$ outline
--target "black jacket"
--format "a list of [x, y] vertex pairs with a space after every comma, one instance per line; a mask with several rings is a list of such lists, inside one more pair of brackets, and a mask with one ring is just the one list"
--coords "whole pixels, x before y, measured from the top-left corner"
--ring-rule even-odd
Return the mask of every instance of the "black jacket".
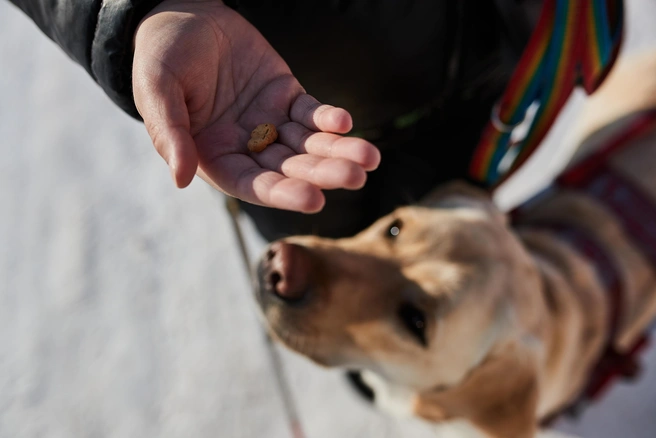
[[45, 34], [61, 47], [68, 55], [85, 69], [113, 101], [125, 111], [134, 117], [139, 118], [132, 96], [131, 80], [132, 58], [132, 38], [141, 19], [154, 7], [162, 1], [160, 0], [11, 0], [31, 18]]
[[[443, 98], [446, 91], [467, 93], [472, 98], [472, 84], [488, 94], [498, 94], [507, 79], [509, 68], [499, 68], [503, 63], [501, 22], [503, 17], [496, 13], [495, 1], [473, 2], [461, 0], [228, 0], [224, 2], [235, 8], [254, 24], [281, 54], [305, 88], [320, 100], [347, 108], [354, 116], [357, 128], [375, 127]], [[132, 41], [138, 22], [162, 0], [11, 0], [36, 22], [40, 29], [87, 71], [115, 103], [132, 116], [138, 118], [131, 91]], [[511, 3], [515, 0], [496, 0], [496, 3]], [[486, 70], [494, 71], [495, 75], [487, 75]], [[455, 59], [458, 69], [452, 69]], [[478, 100], [489, 102], [487, 97]]]

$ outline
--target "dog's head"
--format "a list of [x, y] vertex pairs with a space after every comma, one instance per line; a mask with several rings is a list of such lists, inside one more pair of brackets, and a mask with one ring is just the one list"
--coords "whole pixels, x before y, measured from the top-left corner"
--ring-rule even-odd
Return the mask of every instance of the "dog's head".
[[[321, 364], [371, 370], [390, 384], [399, 385], [412, 392], [414, 413], [432, 420], [461, 416], [474, 417], [483, 413], [467, 412], [469, 399], [483, 392], [502, 390], [510, 376], [512, 385], [506, 392], [517, 393], [516, 382], [522, 380], [533, 386], [534, 379], [523, 351], [513, 342], [518, 324], [530, 315], [518, 315], [513, 305], [519, 287], [531, 287], [531, 282], [539, 281], [532, 263], [520, 244], [508, 228], [504, 217], [486, 196], [469, 187], [459, 184], [436, 193], [422, 205], [400, 208], [351, 239], [330, 240], [313, 237], [294, 237], [273, 243], [259, 262], [257, 273], [259, 286], [258, 300], [273, 334], [291, 348]], [[534, 406], [534, 392], [529, 390], [520, 402]], [[486, 403], [501, 399], [495, 394]], [[487, 406], [485, 416], [496, 409]], [[505, 392], [501, 397], [508, 402]]]

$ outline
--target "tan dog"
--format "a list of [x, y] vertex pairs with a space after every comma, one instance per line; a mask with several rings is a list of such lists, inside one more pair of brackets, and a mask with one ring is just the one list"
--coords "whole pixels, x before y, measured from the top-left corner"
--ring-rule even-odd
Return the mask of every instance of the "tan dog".
[[[531, 208], [514, 230], [486, 195], [464, 184], [453, 184], [435, 192], [420, 205], [400, 208], [353, 238], [334, 240], [298, 236], [273, 243], [258, 265], [259, 292], [257, 297], [272, 331], [285, 345], [321, 364], [366, 370], [365, 379], [376, 391], [376, 403], [383, 409], [420, 417], [433, 422], [455, 424], [461, 435], [503, 438], [528, 438], [536, 436], [540, 421], [572, 402], [580, 393], [607, 342], [610, 307], [605, 287], [592, 263], [550, 230], [534, 226], [548, 219], [586, 229], [614, 257], [624, 292], [619, 326], [612, 342], [619, 350], [628, 348], [656, 316], [656, 279], [654, 268], [619, 226], [617, 217], [603, 205], [582, 194], [565, 191]], [[656, 104], [656, 56], [651, 56], [620, 65], [591, 102], [602, 112], [587, 118], [586, 129], [596, 131], [579, 151], [585, 155], [622, 124], [612, 122], [622, 116]], [[609, 165], [656, 198], [656, 132], [614, 156]], [[624, 102], [621, 112], [611, 110], [613, 95], [621, 95]], [[645, 78], [639, 88], [632, 79]]]

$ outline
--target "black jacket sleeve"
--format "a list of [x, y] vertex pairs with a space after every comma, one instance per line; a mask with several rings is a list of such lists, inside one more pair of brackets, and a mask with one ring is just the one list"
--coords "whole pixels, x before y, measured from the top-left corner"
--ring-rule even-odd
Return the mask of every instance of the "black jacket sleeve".
[[140, 119], [134, 103], [131, 82], [133, 53], [132, 44], [134, 34], [141, 19], [163, 0], [10, 0], [26, 13], [48, 37], [56, 43], [74, 60], [85, 68], [86, 70], [116, 104], [133, 117]]

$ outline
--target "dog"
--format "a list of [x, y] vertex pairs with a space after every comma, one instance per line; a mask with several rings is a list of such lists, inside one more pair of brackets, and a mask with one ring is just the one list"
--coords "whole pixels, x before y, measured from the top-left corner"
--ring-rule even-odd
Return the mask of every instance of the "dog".
[[[585, 190], [560, 187], [518, 209], [514, 220], [498, 209], [487, 193], [457, 181], [435, 190], [417, 205], [401, 207], [352, 238], [333, 240], [310, 236], [294, 236], [270, 244], [256, 266], [257, 299], [271, 333], [285, 345], [323, 366], [362, 370], [363, 381], [375, 391], [375, 405], [388, 412], [417, 417], [458, 430], [459, 436], [526, 438], [541, 436], [540, 424], [574, 402], [586, 388], [592, 372], [608, 348], [621, 353], [631, 349], [656, 315], [656, 266], [642, 247], [622, 226], [626, 219]], [[578, 131], [583, 140], [567, 170], [585, 162], [608, 139], [624, 131], [634, 115], [656, 106], [656, 52], [629, 60], [621, 59], [600, 90], [587, 102]], [[638, 188], [656, 207], [656, 128], [624, 142], [630, 144], [605, 158], [605, 165]], [[569, 233], [579, 229], [603, 254], [593, 257], [582, 253]], [[609, 280], [622, 293], [619, 302], [609, 295]]]

